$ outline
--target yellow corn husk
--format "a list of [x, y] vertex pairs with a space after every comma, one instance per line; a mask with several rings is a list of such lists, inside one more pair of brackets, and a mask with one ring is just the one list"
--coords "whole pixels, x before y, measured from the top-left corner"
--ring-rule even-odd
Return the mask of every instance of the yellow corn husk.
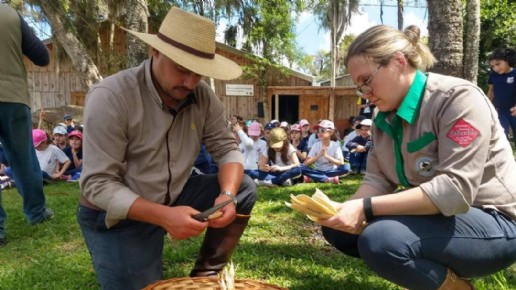
[[296, 196], [291, 194], [291, 203], [285, 202], [286, 205], [291, 208], [306, 215], [310, 219], [313, 221], [318, 222], [318, 219], [326, 219], [331, 217], [338, 213], [334, 206], [335, 202], [331, 201], [323, 192], [316, 188], [316, 190], [312, 197], [304, 194], [300, 194]]

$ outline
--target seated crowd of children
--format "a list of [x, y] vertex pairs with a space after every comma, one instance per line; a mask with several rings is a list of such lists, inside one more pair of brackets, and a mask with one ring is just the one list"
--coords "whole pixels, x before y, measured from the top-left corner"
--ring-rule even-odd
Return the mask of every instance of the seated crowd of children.
[[[54, 127], [51, 135], [41, 129], [33, 129], [32, 133], [33, 143], [43, 179], [44, 184], [51, 183], [56, 180], [78, 181], [82, 168], [82, 140], [83, 138], [81, 126], [72, 127], [71, 115], [67, 114], [64, 117], [65, 122], [61, 123]], [[16, 183], [9, 164], [0, 144], [0, 189], [8, 187], [14, 187]]]
[[[339, 140], [338, 131], [333, 121], [327, 120], [321, 120], [313, 127], [305, 118], [294, 124], [274, 120], [264, 125], [257, 120], [244, 121], [242, 117], [235, 115], [230, 120], [229, 124], [244, 156], [244, 173], [248, 175], [260, 186], [289, 186], [302, 182], [321, 182], [338, 184], [341, 177], [350, 174], [365, 174], [368, 153], [372, 146], [370, 131], [372, 120], [360, 115], [352, 120], [352, 129], [343, 140]], [[194, 174], [216, 172], [216, 167], [210, 158], [211, 166], [206, 163], [194, 165]], [[201, 150], [198, 160], [207, 153]], [[200, 168], [210, 168], [209, 172]], [[202, 161], [208, 159], [203, 157]]]
[[[368, 153], [372, 146], [370, 131], [372, 121], [361, 115], [352, 120], [352, 130], [341, 141], [333, 121], [321, 120], [313, 127], [305, 118], [294, 124], [273, 120], [263, 126], [257, 119], [244, 122], [242, 117], [234, 115], [229, 124], [244, 156], [244, 173], [248, 175], [260, 186], [289, 186], [302, 182], [321, 182], [339, 184], [339, 178], [349, 174], [365, 174]], [[33, 141], [45, 184], [57, 180], [77, 181], [80, 177], [82, 166], [82, 126], [70, 126], [71, 115], [65, 115], [66, 123], [59, 123], [53, 130], [51, 135], [40, 129], [33, 129]], [[217, 173], [217, 166], [203, 145], [193, 167], [192, 174]], [[15, 181], [0, 144], [0, 189], [15, 186]]]

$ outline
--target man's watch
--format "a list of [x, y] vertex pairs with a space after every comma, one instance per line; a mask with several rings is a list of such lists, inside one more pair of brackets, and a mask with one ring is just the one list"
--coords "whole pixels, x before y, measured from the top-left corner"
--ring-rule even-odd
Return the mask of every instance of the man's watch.
[[232, 192], [225, 190], [220, 193], [220, 195], [226, 195], [230, 196], [235, 206], [236, 206], [238, 202], [236, 197]]

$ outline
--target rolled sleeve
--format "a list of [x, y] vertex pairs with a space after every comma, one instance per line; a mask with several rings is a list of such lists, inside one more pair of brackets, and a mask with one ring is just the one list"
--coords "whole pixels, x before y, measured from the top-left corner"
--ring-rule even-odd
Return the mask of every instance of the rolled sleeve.
[[434, 204], [444, 216], [450, 216], [461, 213], [465, 213], [469, 210], [470, 206], [462, 194], [458, 187], [451, 179], [443, 175], [434, 177], [431, 181], [420, 185], [421, 189], [425, 192]]
[[107, 212], [105, 222], [107, 227], [110, 228], [121, 220], [126, 219], [129, 209], [134, 202], [139, 196], [132, 191], [128, 188], [124, 187], [120, 187], [118, 191], [114, 193], [108, 204]]

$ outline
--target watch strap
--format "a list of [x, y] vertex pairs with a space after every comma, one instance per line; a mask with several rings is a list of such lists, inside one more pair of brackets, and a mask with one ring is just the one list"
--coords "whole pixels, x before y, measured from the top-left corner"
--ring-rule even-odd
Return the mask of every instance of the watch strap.
[[235, 206], [236, 206], [238, 202], [236, 197], [232, 192], [225, 190], [220, 193], [220, 195], [226, 195], [230, 196]]
[[363, 198], [363, 205], [366, 222], [371, 222], [374, 218], [374, 214], [372, 208], [372, 206], [371, 197], [367, 197]]

